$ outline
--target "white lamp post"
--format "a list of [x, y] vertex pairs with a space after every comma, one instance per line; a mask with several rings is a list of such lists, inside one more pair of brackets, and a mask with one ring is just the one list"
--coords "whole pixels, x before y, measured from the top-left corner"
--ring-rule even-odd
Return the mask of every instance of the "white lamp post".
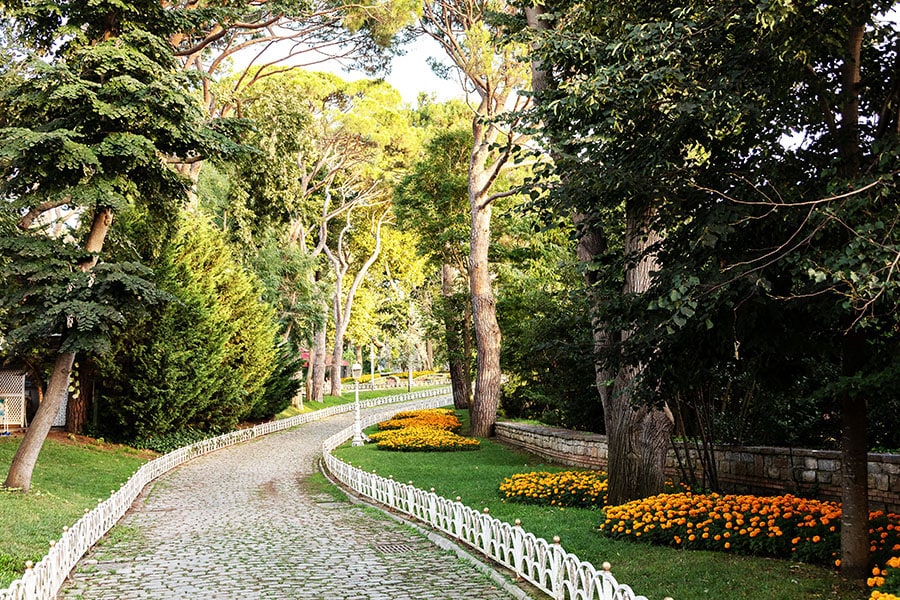
[[357, 363], [354, 363], [351, 368], [351, 372], [352, 376], [355, 381], [355, 413], [354, 434], [352, 440], [351, 445], [355, 447], [364, 445], [365, 441], [362, 433], [360, 416], [359, 393], [359, 379], [362, 373], [363, 368], [361, 364]]

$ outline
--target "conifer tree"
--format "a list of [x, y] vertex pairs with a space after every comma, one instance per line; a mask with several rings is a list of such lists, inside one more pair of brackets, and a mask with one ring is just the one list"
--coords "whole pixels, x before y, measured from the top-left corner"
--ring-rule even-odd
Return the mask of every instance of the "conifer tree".
[[[3, 246], [13, 253], [34, 244], [33, 256], [45, 259], [41, 275], [51, 278], [74, 272], [84, 288], [93, 289], [97, 264], [116, 211], [127, 204], [141, 205], [158, 220], [161, 231], [172, 223], [186, 191], [185, 181], [167, 165], [196, 160], [215, 150], [231, 146], [221, 124], [209, 127], [190, 92], [192, 82], [181, 74], [165, 36], [177, 27], [178, 11], [164, 9], [159, 2], [80, 1], [35, 3], [17, 1], [0, 3], [0, 17], [19, 46], [0, 72], [0, 198], [7, 220], [15, 221], [18, 231]], [[28, 491], [38, 452], [64, 399], [76, 353], [101, 348], [121, 299], [114, 295], [94, 298], [93, 302], [67, 305], [79, 288], [65, 284], [60, 293], [47, 297], [46, 316], [56, 315], [52, 328], [58, 349], [45, 398], [13, 460], [5, 486]], [[22, 342], [47, 343], [47, 327], [31, 327], [28, 322], [12, 321]]]

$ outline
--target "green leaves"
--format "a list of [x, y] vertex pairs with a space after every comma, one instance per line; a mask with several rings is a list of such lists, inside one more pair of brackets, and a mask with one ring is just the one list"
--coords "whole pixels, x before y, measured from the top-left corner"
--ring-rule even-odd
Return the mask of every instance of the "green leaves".
[[0, 305], [5, 311], [5, 338], [15, 352], [26, 352], [38, 347], [46, 348], [52, 346], [61, 351], [105, 352], [109, 347], [109, 337], [115, 326], [125, 323], [127, 314], [160, 301], [165, 297], [148, 281], [151, 274], [147, 268], [135, 263], [100, 263], [90, 273], [72, 267], [86, 258], [84, 251], [54, 240], [34, 236], [0, 237], [0, 271], [6, 284]]
[[[274, 343], [276, 328], [271, 308], [260, 302], [261, 291], [258, 281], [238, 263], [222, 235], [199, 214], [182, 215], [179, 231], [170, 239], [156, 264], [156, 284], [170, 294], [174, 301], [152, 307], [144, 317], [123, 327], [112, 352], [102, 360], [103, 384], [100, 389], [106, 406], [104, 428], [116, 439], [154, 436], [190, 428], [206, 431], [228, 430], [249, 415], [268, 416], [270, 407], [283, 406], [283, 398], [262, 398], [262, 391], [276, 366]], [[290, 393], [290, 382], [282, 381], [276, 386], [283, 393]], [[282, 366], [291, 363], [283, 358]]]

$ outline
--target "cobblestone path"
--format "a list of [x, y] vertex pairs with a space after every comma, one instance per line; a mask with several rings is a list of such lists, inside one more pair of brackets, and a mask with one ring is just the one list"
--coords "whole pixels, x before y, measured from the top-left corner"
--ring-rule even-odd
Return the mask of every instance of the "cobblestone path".
[[184, 599], [422, 600], [443, 599], [489, 600], [513, 597], [507, 591], [452, 552], [439, 549], [421, 533], [374, 510], [331, 496], [322, 486], [310, 481], [326, 437], [351, 423], [351, 416], [339, 416], [263, 437], [198, 458], [159, 478], [116, 526], [76, 567], [70, 584], [62, 590], [58, 598], [91, 600]]

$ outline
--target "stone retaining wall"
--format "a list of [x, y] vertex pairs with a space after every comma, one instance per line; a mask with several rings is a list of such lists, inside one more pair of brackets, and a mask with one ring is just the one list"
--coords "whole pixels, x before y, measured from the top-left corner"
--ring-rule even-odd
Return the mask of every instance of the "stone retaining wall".
[[[789, 493], [797, 495], [840, 501], [840, 452], [770, 447], [719, 447], [714, 450], [720, 484], [727, 492], [773, 495]], [[605, 470], [607, 465], [607, 440], [605, 435], [574, 431], [552, 427], [515, 423], [496, 423], [496, 435], [498, 440], [523, 449], [559, 464]], [[870, 454], [868, 466], [869, 478], [870, 510], [882, 510], [900, 514], [900, 454]], [[667, 460], [667, 473], [677, 480], [681, 474], [675, 454], [670, 450]], [[696, 455], [692, 454], [693, 463], [697, 465]], [[697, 466], [697, 477], [702, 476]]]

